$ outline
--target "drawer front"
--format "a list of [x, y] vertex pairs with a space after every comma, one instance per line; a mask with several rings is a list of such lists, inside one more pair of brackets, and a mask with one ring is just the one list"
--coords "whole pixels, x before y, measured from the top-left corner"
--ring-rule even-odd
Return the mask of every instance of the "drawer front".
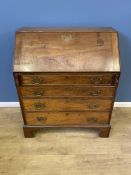
[[113, 97], [115, 92], [115, 87], [90, 87], [84, 86], [68, 85], [56, 85], [52, 86], [44, 85], [46, 86], [36, 87], [20, 87], [20, 91], [22, 96], [25, 97], [34, 97], [38, 98], [43, 97], [55, 97], [62, 96], [69, 97], [74, 96], [79, 97], [77, 96], [85, 97], [83, 96], [100, 97], [105, 97], [103, 96], [109, 97]]
[[71, 74], [63, 75], [62, 73], [56, 74], [46, 74], [42, 73], [44, 74], [33, 74], [27, 75], [23, 74], [21, 77], [21, 84], [24, 85], [32, 85], [36, 86], [46, 84], [92, 84], [96, 85], [103, 84], [112, 85], [114, 80], [114, 78], [113, 74], [100, 74], [102, 73], [94, 74], [80, 74], [82, 75], [75, 74]]
[[23, 104], [24, 110], [29, 111], [78, 111], [95, 110], [110, 110], [112, 105], [112, 100], [108, 99], [96, 99], [78, 98], [72, 98], [68, 99], [60, 98], [47, 98], [43, 99], [23, 99]]
[[109, 113], [107, 112], [42, 112], [28, 112], [25, 114], [26, 122], [29, 125], [61, 125], [61, 124], [66, 125], [79, 124], [77, 125], [83, 124], [81, 125], [92, 124], [107, 124], [109, 119]]

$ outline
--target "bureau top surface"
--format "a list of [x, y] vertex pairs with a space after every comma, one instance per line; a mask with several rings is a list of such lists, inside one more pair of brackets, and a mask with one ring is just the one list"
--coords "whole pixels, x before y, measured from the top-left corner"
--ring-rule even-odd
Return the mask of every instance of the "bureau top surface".
[[112, 71], [119, 72], [120, 70], [119, 58], [118, 37], [117, 32], [111, 28], [83, 28], [85, 29], [79, 28], [74, 28], [70, 29], [65, 28], [63, 29], [49, 28], [51, 29], [45, 28], [22, 28], [16, 32], [16, 42], [14, 58], [14, 72], [114, 72]]

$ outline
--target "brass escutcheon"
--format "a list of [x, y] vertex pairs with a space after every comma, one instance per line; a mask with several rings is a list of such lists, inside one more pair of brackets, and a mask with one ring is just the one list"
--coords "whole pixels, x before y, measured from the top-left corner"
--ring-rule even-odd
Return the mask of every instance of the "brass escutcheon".
[[65, 42], [69, 42], [72, 38], [72, 35], [70, 34], [64, 34], [63, 33], [62, 38]]

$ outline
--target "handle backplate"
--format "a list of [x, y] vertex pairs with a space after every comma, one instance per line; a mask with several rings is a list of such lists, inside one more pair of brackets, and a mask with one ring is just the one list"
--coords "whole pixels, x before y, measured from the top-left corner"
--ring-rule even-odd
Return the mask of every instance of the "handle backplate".
[[88, 121], [86, 122], [93, 123], [97, 122], [97, 118], [93, 117], [88, 118], [86, 120]]
[[45, 122], [47, 119], [47, 117], [37, 117], [37, 120], [40, 122]]
[[36, 89], [33, 93], [34, 96], [39, 96], [37, 97], [43, 96], [44, 92], [44, 90], [40, 89]]
[[98, 105], [96, 104], [90, 104], [87, 106], [91, 109], [95, 109], [98, 108]]
[[94, 77], [90, 77], [92, 78], [90, 79], [92, 84], [98, 84], [102, 82], [102, 77], [96, 77], [98, 76]]
[[34, 76], [32, 80], [32, 83], [36, 85], [43, 84], [44, 80], [43, 77]]
[[93, 96], [97, 96], [101, 94], [102, 92], [102, 90], [91, 90], [93, 91], [89, 92], [89, 95]]
[[42, 103], [35, 103], [34, 105], [35, 109], [40, 110], [44, 109], [45, 105]]

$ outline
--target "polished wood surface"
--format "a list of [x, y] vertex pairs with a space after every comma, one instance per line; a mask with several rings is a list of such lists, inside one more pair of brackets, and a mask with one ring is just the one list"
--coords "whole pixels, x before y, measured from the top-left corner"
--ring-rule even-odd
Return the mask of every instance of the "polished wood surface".
[[115, 78], [117, 74], [105, 73], [35, 73], [31, 74], [25, 73], [27, 74], [21, 74], [19, 78], [20, 78], [20, 81], [21, 85], [37, 85], [54, 84], [65, 84], [63, 85], [74, 84], [79, 85], [79, 84], [100, 85], [113, 85], [114, 83]]
[[21, 107], [24, 124], [23, 128], [25, 137], [33, 137], [35, 132], [40, 128], [49, 127], [78, 127], [95, 128], [99, 130], [99, 137], [108, 137], [111, 129], [110, 123], [117, 87], [119, 82], [120, 72], [118, 41], [118, 35], [116, 31], [110, 28], [104, 29], [105, 28], [99, 29], [58, 29], [60, 30], [52, 29], [41, 29], [43, 28], [28, 29], [24, 28], [16, 32], [16, 43], [14, 59], [14, 76]]
[[79, 97], [113, 97], [115, 92], [115, 87], [113, 86], [93, 86], [72, 85], [64, 86], [66, 85], [55, 85], [53, 86], [49, 85], [45, 85], [47, 86], [37, 87], [22, 87], [20, 88], [21, 96], [24, 97], [40, 98], [45, 97]]
[[58, 126], [59, 125], [63, 124], [64, 125], [68, 125], [68, 126], [73, 124], [74, 125], [80, 125], [97, 124], [107, 124], [109, 120], [109, 112], [43, 112], [35, 112], [37, 113], [31, 112], [27, 112], [26, 115], [26, 123], [29, 125], [56, 125], [56, 122]]
[[44, 72], [60, 72], [100, 72], [104, 72], [120, 71], [119, 64], [118, 40], [117, 32], [114, 29], [114, 33], [107, 30], [99, 29], [97, 32], [97, 29], [92, 30], [84, 29], [88, 31], [86, 32], [79, 31], [75, 32], [65, 31], [61, 31], [50, 32], [43, 30], [39, 30], [35, 32], [27, 30], [23, 30], [17, 31], [16, 36], [16, 46], [14, 60], [15, 58], [14, 65], [14, 72]]
[[102, 110], [110, 110], [110, 109], [112, 105], [112, 99], [98, 99], [80, 98], [72, 98], [68, 99], [60, 98], [47, 98], [43, 99], [23, 99], [23, 104], [24, 110], [29, 111], [80, 111], [95, 110], [93, 111]]

